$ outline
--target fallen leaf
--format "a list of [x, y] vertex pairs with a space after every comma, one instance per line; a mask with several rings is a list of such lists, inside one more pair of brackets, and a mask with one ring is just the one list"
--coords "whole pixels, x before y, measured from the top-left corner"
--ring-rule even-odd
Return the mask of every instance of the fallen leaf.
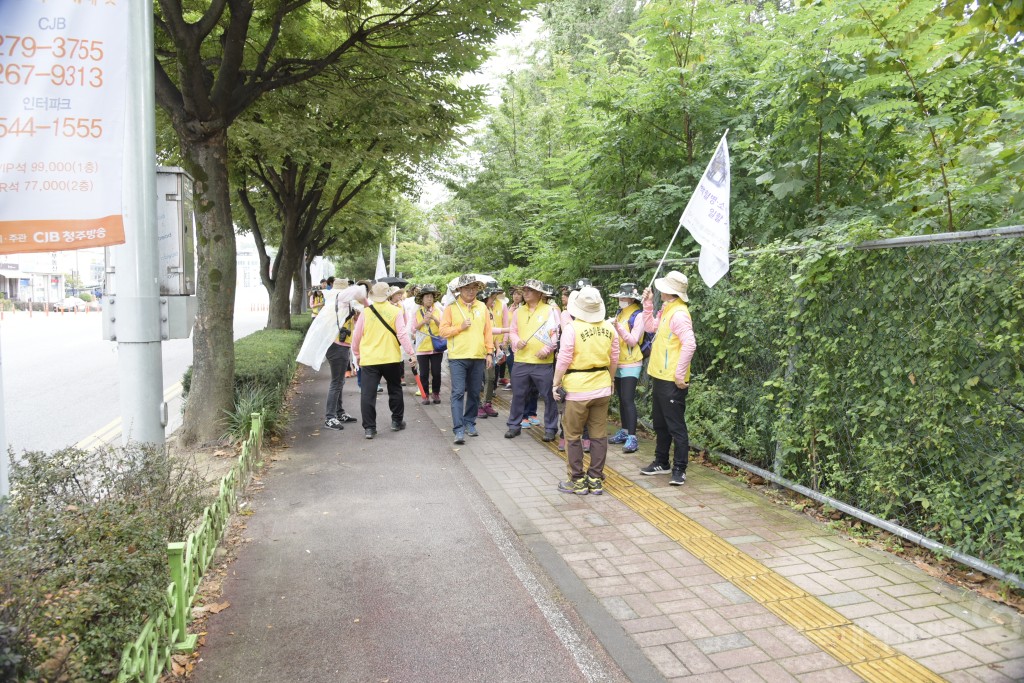
[[207, 606], [207, 611], [214, 614], [218, 614], [222, 611], [230, 607], [230, 603], [226, 601], [212, 605]]

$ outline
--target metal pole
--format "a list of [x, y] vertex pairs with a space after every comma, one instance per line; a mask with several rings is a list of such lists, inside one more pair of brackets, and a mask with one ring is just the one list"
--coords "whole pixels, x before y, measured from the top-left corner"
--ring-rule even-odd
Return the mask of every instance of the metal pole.
[[116, 287], [116, 315], [115, 332], [118, 345], [118, 361], [123, 443], [134, 442], [164, 444], [161, 336], [156, 215], [155, 102], [153, 5], [151, 1], [130, 2], [129, 31], [128, 77], [123, 177], [126, 244], [115, 247]]

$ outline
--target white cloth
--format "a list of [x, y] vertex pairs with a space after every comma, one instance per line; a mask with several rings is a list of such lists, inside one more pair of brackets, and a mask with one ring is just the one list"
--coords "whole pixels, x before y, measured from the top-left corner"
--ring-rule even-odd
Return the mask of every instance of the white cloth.
[[319, 371], [328, 350], [339, 334], [339, 328], [344, 322], [357, 299], [365, 299], [366, 295], [365, 287], [361, 285], [354, 285], [341, 290], [328, 290], [324, 292], [325, 299], [323, 308], [312, 322], [297, 356], [297, 361]]

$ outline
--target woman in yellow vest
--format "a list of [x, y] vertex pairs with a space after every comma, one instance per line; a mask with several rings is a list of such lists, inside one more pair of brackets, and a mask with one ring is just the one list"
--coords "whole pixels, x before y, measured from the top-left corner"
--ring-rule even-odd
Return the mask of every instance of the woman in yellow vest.
[[479, 408], [480, 394], [486, 369], [493, 366], [493, 342], [491, 318], [484, 304], [477, 300], [477, 294], [485, 283], [477, 275], [462, 275], [453, 287], [458, 297], [443, 310], [440, 334], [448, 340], [449, 369], [451, 384], [451, 406], [455, 444], [464, 444], [466, 435], [478, 436], [476, 425]]
[[404, 399], [401, 385], [403, 348], [411, 359], [415, 354], [407, 334], [407, 327], [400, 323], [402, 309], [388, 302], [389, 285], [379, 281], [370, 287], [368, 297], [370, 305], [364, 308], [356, 324], [353, 335], [352, 350], [358, 359], [361, 372], [361, 414], [365, 437], [370, 440], [377, 434], [376, 419], [376, 400], [377, 388], [382, 377], [386, 380], [392, 420], [391, 431], [405, 430], [404, 413]]
[[[605, 308], [600, 292], [595, 287], [585, 286], [567, 301], [567, 311], [574, 318], [562, 328], [561, 342], [553, 381], [554, 391], [565, 399], [563, 423], [565, 433], [568, 465], [568, 479], [559, 483], [559, 491], [581, 495], [603, 493], [604, 467], [608, 445], [607, 424], [608, 410], [620, 349], [618, 335], [610, 323], [604, 320]], [[589, 433], [590, 447], [590, 467], [583, 471], [583, 436], [585, 427]]]
[[548, 286], [538, 280], [528, 279], [523, 286], [524, 302], [511, 319], [510, 337], [515, 355], [515, 364], [512, 371], [512, 384], [513, 398], [507, 422], [508, 429], [504, 438], [514, 438], [520, 435], [526, 418], [530, 417], [528, 401], [533, 390], [545, 400], [544, 429], [543, 441], [551, 441], [555, 439], [558, 427], [558, 409], [552, 394], [554, 352], [558, 337], [558, 315], [555, 308], [541, 300], [547, 295]]
[[653, 295], [650, 287], [645, 290], [642, 297], [644, 329], [655, 334], [647, 369], [652, 385], [652, 420], [656, 435], [655, 457], [651, 464], [640, 470], [641, 474], [652, 475], [669, 472], [669, 449], [674, 443], [674, 459], [672, 463], [670, 485], [683, 486], [688, 462], [688, 434], [685, 418], [685, 411], [690, 375], [690, 364], [696, 345], [691, 319], [687, 305], [688, 279], [677, 271], [671, 271], [665, 277], [656, 279], [654, 284], [660, 293], [663, 307], [656, 317], [653, 312]]
[[442, 340], [440, 329], [442, 314], [440, 304], [436, 302], [437, 288], [434, 284], [424, 284], [415, 296], [416, 310], [410, 315], [411, 333], [413, 334], [420, 376], [426, 395], [422, 397], [422, 404], [427, 405], [432, 402], [437, 405], [441, 402], [439, 394], [440, 390], [443, 350], [438, 351], [435, 346], [435, 340]]
[[615, 393], [619, 400], [620, 421], [622, 428], [608, 440], [610, 444], [623, 444], [623, 453], [635, 453], [638, 449], [638, 439], [636, 435], [637, 421], [637, 412], [635, 397], [644, 359], [641, 347], [644, 337], [643, 323], [640, 293], [635, 283], [623, 283], [615, 295], [619, 305], [619, 310], [615, 318], [614, 325], [620, 339], [621, 349], [617, 373], [614, 382]]

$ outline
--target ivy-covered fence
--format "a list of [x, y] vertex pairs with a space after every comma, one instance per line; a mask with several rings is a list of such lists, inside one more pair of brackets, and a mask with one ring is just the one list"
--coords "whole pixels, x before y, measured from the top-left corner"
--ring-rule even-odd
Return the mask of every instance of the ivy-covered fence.
[[735, 258], [728, 276], [709, 291], [691, 265], [681, 267], [691, 278], [691, 307], [698, 344], [687, 414], [693, 440], [896, 524], [1020, 577], [1024, 575], [1024, 227], [878, 241], [858, 245], [808, 244], [765, 250]]
[[260, 413], [253, 413], [251, 431], [234, 466], [221, 480], [217, 497], [205, 510], [198, 528], [183, 542], [168, 544], [168, 557], [172, 582], [167, 588], [165, 605], [157, 614], [152, 614], [136, 640], [124, 649], [118, 679], [118, 683], [155, 683], [167, 669], [173, 652], [193, 650], [197, 636], [186, 633], [193, 602], [201, 580], [227, 527], [231, 513], [236, 508], [238, 493], [244, 486], [254, 465], [259, 461], [263, 440], [263, 425]]

